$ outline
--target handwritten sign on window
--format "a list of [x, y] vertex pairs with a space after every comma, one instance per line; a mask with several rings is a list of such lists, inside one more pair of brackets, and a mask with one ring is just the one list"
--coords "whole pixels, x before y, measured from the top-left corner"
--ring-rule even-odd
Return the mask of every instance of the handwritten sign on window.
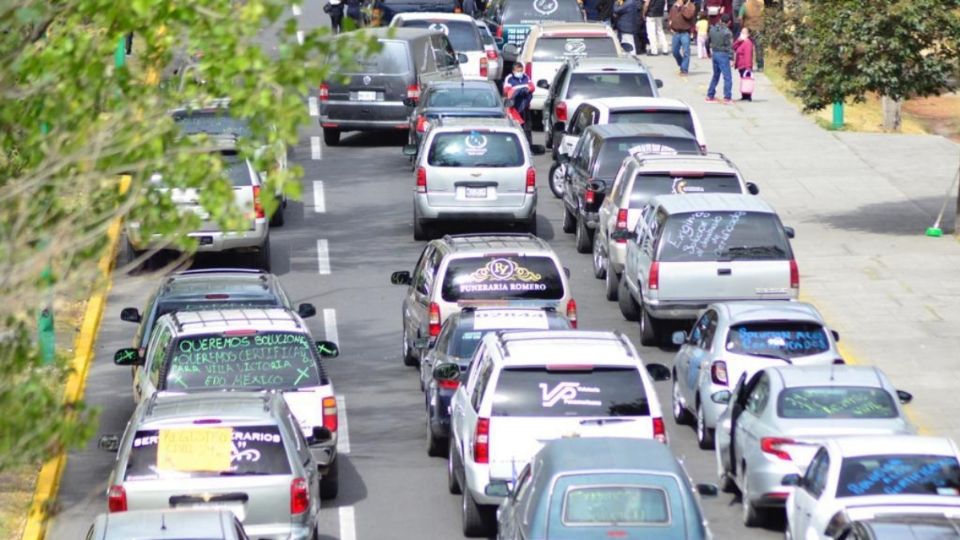
[[954, 456], [939, 456], [905, 455], [856, 458], [846, 458], [841, 467], [841, 478], [837, 496], [889, 495], [906, 494], [932, 494], [958, 496], [960, 485], [960, 465]]
[[696, 212], [683, 218], [679, 225], [666, 233], [665, 242], [671, 248], [692, 258], [698, 259], [722, 253], [727, 247], [742, 218], [746, 215], [746, 212], [723, 212], [719, 213], [703, 212]]
[[784, 418], [812, 419], [835, 418], [856, 418], [867, 419], [894, 418], [898, 414], [890, 394], [881, 388], [859, 387], [797, 387], [785, 389], [780, 395], [778, 401], [779, 415]]
[[233, 447], [233, 430], [228, 427], [166, 429], [160, 431], [157, 454], [157, 467], [162, 470], [189, 472], [216, 472], [229, 470], [231, 466]]

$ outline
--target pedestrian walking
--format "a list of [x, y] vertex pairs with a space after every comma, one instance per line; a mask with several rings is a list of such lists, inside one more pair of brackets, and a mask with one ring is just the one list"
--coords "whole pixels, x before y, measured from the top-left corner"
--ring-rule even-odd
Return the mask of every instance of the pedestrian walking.
[[343, 0], [329, 0], [322, 10], [329, 16], [333, 33], [338, 35], [342, 30], [342, 21], [344, 13]]
[[643, 9], [646, 32], [649, 43], [649, 49], [648, 54], [653, 55], [663, 54], [665, 55], [669, 53], [669, 48], [664, 30], [663, 21], [666, 8], [666, 0], [645, 0]]
[[612, 26], [613, 9], [614, 5], [614, 0], [599, 0], [597, 8], [599, 20], [609, 26]]
[[698, 55], [699, 60], [707, 58], [707, 42], [709, 26], [706, 13], [700, 12], [696, 25], [696, 39]]
[[620, 42], [629, 44], [633, 51], [637, 50], [634, 38], [637, 28], [637, 7], [636, 0], [616, 0], [613, 12], [614, 14], [615, 27], [620, 37]]
[[756, 71], [762, 72], [764, 68], [764, 0], [746, 0], [741, 8], [739, 13], [742, 23], [743, 28], [748, 28], [754, 47], [754, 53], [756, 64]]
[[712, 60], [713, 74], [708, 88], [706, 101], [710, 103], [716, 103], [716, 87], [722, 75], [723, 79], [723, 104], [732, 104], [732, 86], [731, 63], [733, 51], [733, 38], [729, 25], [732, 18], [729, 13], [724, 13], [719, 22], [710, 26], [708, 33], [708, 41], [707, 45], [708, 55]]
[[361, 0], [346, 0], [346, 14], [349, 18], [353, 20], [355, 28], [360, 28], [361, 24]]
[[738, 72], [740, 77], [741, 100], [746, 101], [752, 101], [754, 82], [752, 71], [754, 59], [754, 45], [750, 38], [749, 31], [747, 28], [743, 28], [738, 38], [733, 45], [735, 58], [734, 65]]
[[732, 7], [733, 23], [731, 28], [734, 36], [738, 36], [742, 27], [742, 22], [740, 14], [742, 7], [746, 0], [733, 0]]
[[593, 22], [601, 22], [599, 9], [600, 5], [600, 0], [582, 0], [582, 7], [587, 20]]
[[675, 60], [680, 69], [680, 75], [685, 76], [689, 73], [690, 53], [690, 33], [694, 30], [697, 5], [691, 0], [674, 0], [674, 4], [671, 5], [668, 17], [670, 29], [674, 34], [672, 42], [672, 52]]

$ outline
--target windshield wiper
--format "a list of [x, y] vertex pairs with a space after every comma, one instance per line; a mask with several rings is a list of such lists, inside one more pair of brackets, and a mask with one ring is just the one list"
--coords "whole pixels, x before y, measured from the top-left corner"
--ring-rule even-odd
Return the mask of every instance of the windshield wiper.
[[764, 246], [736, 246], [725, 249], [720, 253], [720, 258], [724, 260], [730, 260], [740, 258], [739, 256], [759, 256], [763, 255], [770, 256], [782, 256], [786, 255], [785, 251], [780, 247], [772, 245]]
[[608, 424], [615, 424], [619, 423], [634, 422], [638, 420], [635, 418], [599, 418], [595, 419], [580, 420], [582, 421], [578, 422], [582, 425], [594, 424], [602, 426]]
[[792, 360], [785, 355], [781, 355], [774, 353], [761, 353], [749, 352], [748, 355], [752, 356], [775, 359], [783, 361], [789, 364], [792, 364]]

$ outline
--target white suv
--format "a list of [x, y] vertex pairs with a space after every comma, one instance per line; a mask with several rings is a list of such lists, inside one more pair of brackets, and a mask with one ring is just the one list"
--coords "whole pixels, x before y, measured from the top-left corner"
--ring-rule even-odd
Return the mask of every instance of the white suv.
[[589, 437], [623, 437], [653, 439], [666, 443], [666, 433], [661, 411], [652, 381], [669, 379], [669, 369], [660, 364], [644, 365], [634, 346], [621, 333], [566, 330], [548, 331], [501, 331], [486, 333], [472, 358], [466, 383], [457, 390], [451, 404], [451, 434], [448, 468], [450, 492], [462, 494], [463, 533], [468, 536], [485, 535], [492, 529], [494, 508], [503, 498], [486, 489], [492, 483], [513, 482], [526, 463], [546, 442], [566, 436]]

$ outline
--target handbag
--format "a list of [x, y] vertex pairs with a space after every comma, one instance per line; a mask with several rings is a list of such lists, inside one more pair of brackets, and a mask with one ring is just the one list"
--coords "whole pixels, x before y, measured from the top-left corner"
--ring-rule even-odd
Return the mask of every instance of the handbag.
[[740, 90], [741, 94], [746, 95], [752, 95], [754, 91], [755, 87], [755, 80], [751, 70], [746, 70], [743, 74], [740, 79]]

